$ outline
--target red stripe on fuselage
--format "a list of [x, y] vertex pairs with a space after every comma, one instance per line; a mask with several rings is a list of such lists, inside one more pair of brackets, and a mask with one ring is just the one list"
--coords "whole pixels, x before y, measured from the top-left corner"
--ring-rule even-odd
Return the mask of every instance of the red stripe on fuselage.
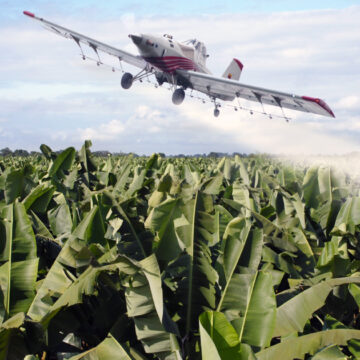
[[171, 73], [177, 70], [196, 70], [197, 68], [196, 64], [190, 59], [184, 57], [170, 56], [166, 56], [162, 57], [145, 57], [144, 59], [148, 62], [162, 70], [162, 71]]

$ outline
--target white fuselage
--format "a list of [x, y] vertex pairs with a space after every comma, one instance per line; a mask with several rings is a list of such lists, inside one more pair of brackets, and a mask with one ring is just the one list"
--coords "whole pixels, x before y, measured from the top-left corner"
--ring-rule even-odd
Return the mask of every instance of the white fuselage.
[[158, 37], [152, 35], [142, 34], [140, 35], [129, 35], [138, 49], [141, 57], [156, 68], [165, 73], [173, 74], [178, 70], [190, 70], [210, 74], [210, 71], [207, 69], [205, 64], [207, 55], [206, 53], [206, 49], [203, 44], [195, 40], [192, 40], [193, 44], [186, 45], [173, 40], [171, 36]]

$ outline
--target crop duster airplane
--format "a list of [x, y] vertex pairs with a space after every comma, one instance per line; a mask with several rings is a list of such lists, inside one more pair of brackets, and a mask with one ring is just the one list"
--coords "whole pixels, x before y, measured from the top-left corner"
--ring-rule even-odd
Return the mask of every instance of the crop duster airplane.
[[124, 73], [121, 80], [121, 86], [125, 89], [129, 89], [133, 83], [154, 74], [159, 85], [168, 82], [173, 89], [172, 102], [177, 105], [181, 104], [185, 97], [185, 90], [189, 89], [201, 92], [210, 97], [215, 106], [214, 116], [218, 117], [220, 105], [217, 100], [232, 101], [236, 98], [241, 98], [263, 104], [267, 104], [295, 110], [327, 116], [336, 117], [329, 106], [322, 99], [305, 96], [299, 96], [245, 84], [238, 82], [244, 65], [238, 59], [233, 59], [221, 77], [213, 76], [205, 65], [208, 56], [205, 45], [196, 39], [190, 40], [183, 43], [174, 40], [172, 36], [166, 34], [162, 37], [142, 34], [129, 36], [138, 49], [140, 55], [134, 55], [128, 52], [114, 47], [88, 37], [39, 17], [28, 11], [23, 11], [25, 15], [40, 22], [44, 27], [61, 36], [75, 41], [80, 48], [84, 60], [86, 58], [80, 44], [88, 45], [96, 54], [98, 58], [98, 66], [101, 62], [98, 51], [102, 51], [117, 58], [122, 62], [128, 63], [140, 69], [139, 74], [133, 75], [128, 72]]

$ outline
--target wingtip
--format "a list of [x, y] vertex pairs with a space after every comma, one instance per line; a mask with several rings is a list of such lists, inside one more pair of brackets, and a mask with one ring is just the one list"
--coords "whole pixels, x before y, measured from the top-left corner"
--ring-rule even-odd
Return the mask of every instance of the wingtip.
[[25, 10], [23, 12], [24, 15], [31, 17], [35, 17], [35, 14]]
[[307, 96], [302, 96], [303, 99], [309, 101], [314, 102], [324, 109], [329, 115], [331, 117], [335, 118], [335, 115], [329, 106], [328, 106], [324, 100], [317, 98], [315, 98]]

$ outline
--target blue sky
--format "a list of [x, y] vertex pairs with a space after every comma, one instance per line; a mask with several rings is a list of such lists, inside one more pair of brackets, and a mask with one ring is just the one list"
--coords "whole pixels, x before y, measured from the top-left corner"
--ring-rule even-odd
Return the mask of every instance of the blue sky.
[[[89, 138], [93, 140], [93, 148], [149, 154], [158, 151], [168, 153], [206, 153], [212, 151], [236, 152], [321, 153], [343, 153], [360, 150], [360, 1], [341, 0], [313, 1], [186, 1], [77, 1], [0, 1], [0, 47], [2, 51], [0, 74], [0, 148], [37, 150], [42, 142], [57, 150], [72, 145], [79, 148], [84, 140]], [[109, 44], [136, 53], [136, 49], [129, 42], [127, 34], [137, 32], [160, 34], [171, 33], [179, 40], [197, 37], [206, 43], [210, 56], [207, 66], [216, 74], [221, 74], [233, 57], [238, 57], [245, 64], [241, 82], [298, 94], [324, 98], [336, 114], [336, 120], [292, 111], [288, 115], [294, 119], [288, 124], [280, 119], [272, 119], [241, 112], [235, 113], [232, 108], [223, 107], [220, 119], [212, 118], [212, 106], [187, 97], [179, 108], [171, 104], [171, 93], [165, 88], [155, 90], [152, 84], [137, 84], [127, 92], [119, 87], [121, 74], [80, 59], [76, 45], [42, 29], [39, 24], [22, 15], [22, 10], [30, 10], [38, 15]], [[113, 58], [104, 58], [105, 63], [112, 64]], [[125, 70], [137, 71], [130, 67]]]
[[[17, 12], [28, 9], [35, 11], [42, 11], [46, 10], [48, 14], [59, 13], [69, 14], [72, 12], [78, 12], [81, 17], [81, 10], [92, 8], [97, 10], [97, 15], [111, 17], [120, 15], [124, 12], [134, 11], [139, 15], [176, 15], [215, 14], [228, 13], [232, 14], [242, 12], [268, 12], [314, 10], [327, 9], [342, 9], [350, 6], [359, 4], [358, 0], [281, 0], [258, 0], [236, 1], [193, 0], [171, 1], [160, 1], [156, 0], [152, 1], [111, 0], [100, 2], [97, 0], [78, 0], [75, 2], [71, 0], [57, 1], [34, 0], [24, 1], [18, 1], [0, 1], [2, 11], [0, 16], [4, 18], [14, 18]], [[95, 12], [89, 15], [94, 16]]]

